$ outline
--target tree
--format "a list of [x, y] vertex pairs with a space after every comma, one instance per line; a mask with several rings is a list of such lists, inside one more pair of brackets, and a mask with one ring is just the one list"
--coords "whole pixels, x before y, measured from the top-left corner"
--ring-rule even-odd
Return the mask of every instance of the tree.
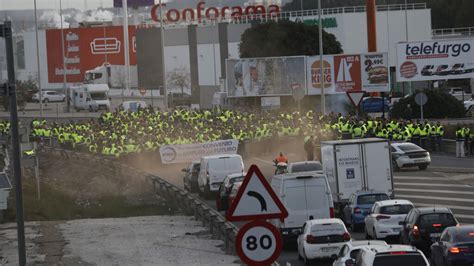
[[190, 72], [186, 67], [182, 66], [178, 68], [174, 68], [171, 72], [167, 73], [167, 83], [174, 87], [176, 87], [181, 89], [181, 93], [184, 94], [184, 88], [188, 88], [190, 85]]
[[[454, 97], [439, 90], [429, 90], [427, 89], [422, 91], [427, 95], [428, 100], [426, 104], [423, 106], [424, 118], [454, 118], [463, 117], [465, 113], [464, 107], [462, 103]], [[421, 113], [420, 106], [415, 103], [415, 93], [410, 96], [402, 99], [395, 103], [391, 111], [391, 117], [396, 119], [400, 118], [407, 119], [419, 118]]]
[[[241, 58], [256, 57], [288, 56], [303, 55], [319, 55], [319, 37], [318, 26], [309, 25], [302, 23], [285, 20], [280, 20], [276, 22], [273, 21], [256, 25], [248, 29], [243, 33], [239, 47]], [[323, 42], [324, 54], [338, 54], [343, 52], [341, 45], [336, 39], [334, 35], [328, 33], [323, 30]]]
[[[37, 92], [38, 92], [38, 86], [36, 81], [30, 79], [30, 80], [25, 81], [17, 80], [16, 83], [17, 105], [20, 110], [24, 110], [23, 109], [26, 105], [27, 101], [30, 101], [33, 94]], [[0, 98], [0, 105], [2, 105], [3, 106], [5, 110], [9, 110], [9, 97], [7, 96], [3, 96], [1, 97]]]

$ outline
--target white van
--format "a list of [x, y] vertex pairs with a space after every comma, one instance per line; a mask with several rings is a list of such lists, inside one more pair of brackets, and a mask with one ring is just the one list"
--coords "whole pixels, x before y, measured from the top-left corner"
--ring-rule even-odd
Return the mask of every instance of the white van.
[[277, 220], [272, 220], [272, 222], [280, 231], [285, 241], [291, 240], [295, 241], [299, 234], [301, 228], [307, 220], [330, 218], [334, 218], [334, 207], [332, 199], [331, 192], [326, 175], [316, 172], [301, 172], [274, 176], [271, 182], [271, 186], [287, 210], [289, 214], [283, 221]]
[[219, 155], [205, 156], [201, 158], [201, 166], [198, 178], [199, 193], [205, 197], [209, 197], [212, 192], [217, 192], [221, 184], [224, 180], [227, 175], [235, 173], [244, 173], [244, 166], [243, 161], [241, 156], [236, 154], [223, 154]]

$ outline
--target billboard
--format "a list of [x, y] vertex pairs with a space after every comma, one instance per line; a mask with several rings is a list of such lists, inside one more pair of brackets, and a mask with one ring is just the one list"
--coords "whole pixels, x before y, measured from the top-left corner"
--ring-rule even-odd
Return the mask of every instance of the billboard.
[[388, 53], [371, 53], [367, 54], [361, 54], [361, 80], [363, 91], [370, 92], [389, 92], [390, 90], [389, 76], [388, 57]]
[[424, 41], [398, 43], [397, 48], [397, 81], [419, 81], [455, 79], [474, 78], [474, 39], [461, 39], [453, 40], [448, 40]]
[[361, 91], [361, 72], [360, 55], [335, 55], [334, 58], [334, 70], [335, 76], [334, 80], [336, 92], [342, 92], [344, 93], [350, 91]]
[[[79, 28], [64, 29], [64, 39], [62, 40], [61, 29], [54, 29], [46, 30], [46, 39], [48, 78], [48, 83], [63, 83], [63, 67], [62, 48], [61, 41], [64, 45], [64, 59], [66, 66], [66, 78], [67, 82], [83, 82], [85, 71], [95, 68], [107, 62], [113, 65], [124, 65], [123, 26], [107, 26], [109, 27]], [[136, 65], [136, 48], [135, 27], [129, 26], [129, 41], [130, 65]]]
[[[320, 77], [321, 73], [320, 68], [320, 56], [308, 56], [306, 62], [307, 60], [307, 89], [308, 87], [307, 95], [321, 95], [321, 86]], [[325, 93], [330, 94], [335, 94], [334, 73], [334, 56], [323, 56], [323, 69], [324, 87]]]
[[257, 58], [235, 59], [227, 60], [227, 81], [228, 97], [235, 97], [268, 96], [275, 95], [292, 95], [292, 85], [297, 84], [305, 85], [305, 61], [303, 56], [300, 57]]

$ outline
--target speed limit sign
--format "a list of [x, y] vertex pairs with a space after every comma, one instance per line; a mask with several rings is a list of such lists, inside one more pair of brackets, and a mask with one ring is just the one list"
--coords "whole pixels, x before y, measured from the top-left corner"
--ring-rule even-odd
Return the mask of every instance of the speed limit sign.
[[257, 220], [246, 224], [239, 230], [236, 239], [236, 250], [238, 255], [245, 264], [252, 265], [269, 265], [277, 259], [281, 251], [283, 246], [280, 234], [276, 228], [270, 223], [261, 220]]

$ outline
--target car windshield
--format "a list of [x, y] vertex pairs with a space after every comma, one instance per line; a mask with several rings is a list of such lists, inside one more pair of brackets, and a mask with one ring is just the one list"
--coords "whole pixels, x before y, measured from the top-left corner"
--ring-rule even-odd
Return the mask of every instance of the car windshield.
[[325, 223], [323, 224], [315, 224], [311, 226], [310, 233], [311, 235], [316, 236], [332, 235], [336, 234], [341, 235], [345, 233], [345, 230], [343, 225], [338, 223]]
[[408, 204], [404, 204], [402, 205], [396, 205], [388, 206], [384, 206], [380, 208], [380, 213], [383, 214], [390, 215], [403, 214], [407, 214], [413, 207], [413, 206]]
[[405, 152], [416, 151], [420, 151], [423, 149], [417, 146], [418, 145], [410, 144], [404, 144], [402, 145], [398, 145], [398, 148], [403, 151]]
[[91, 92], [90, 94], [92, 99], [95, 100], [107, 100], [107, 93], [105, 92]]
[[410, 265], [426, 265], [426, 263], [423, 257], [419, 253], [415, 253], [411, 254], [412, 253], [408, 254], [385, 255], [376, 256], [374, 260], [373, 266], [389, 266]]
[[441, 224], [444, 226], [450, 225], [454, 225], [457, 223], [454, 219], [452, 214], [448, 213], [433, 213], [429, 214], [425, 214], [420, 217], [420, 226], [424, 227], [428, 226], [432, 226], [432, 224]]
[[377, 201], [387, 200], [389, 199], [388, 195], [384, 194], [369, 194], [365, 195], [362, 195], [358, 196], [357, 203], [358, 204], [362, 205], [367, 204], [372, 204], [376, 202]]
[[471, 228], [462, 229], [458, 230], [455, 234], [455, 238], [456, 242], [469, 242], [474, 243], [474, 227], [469, 227]]
[[293, 173], [302, 172], [314, 171], [318, 171], [322, 170], [322, 165], [319, 163], [306, 163], [304, 164], [296, 164], [292, 165], [291, 170]]

